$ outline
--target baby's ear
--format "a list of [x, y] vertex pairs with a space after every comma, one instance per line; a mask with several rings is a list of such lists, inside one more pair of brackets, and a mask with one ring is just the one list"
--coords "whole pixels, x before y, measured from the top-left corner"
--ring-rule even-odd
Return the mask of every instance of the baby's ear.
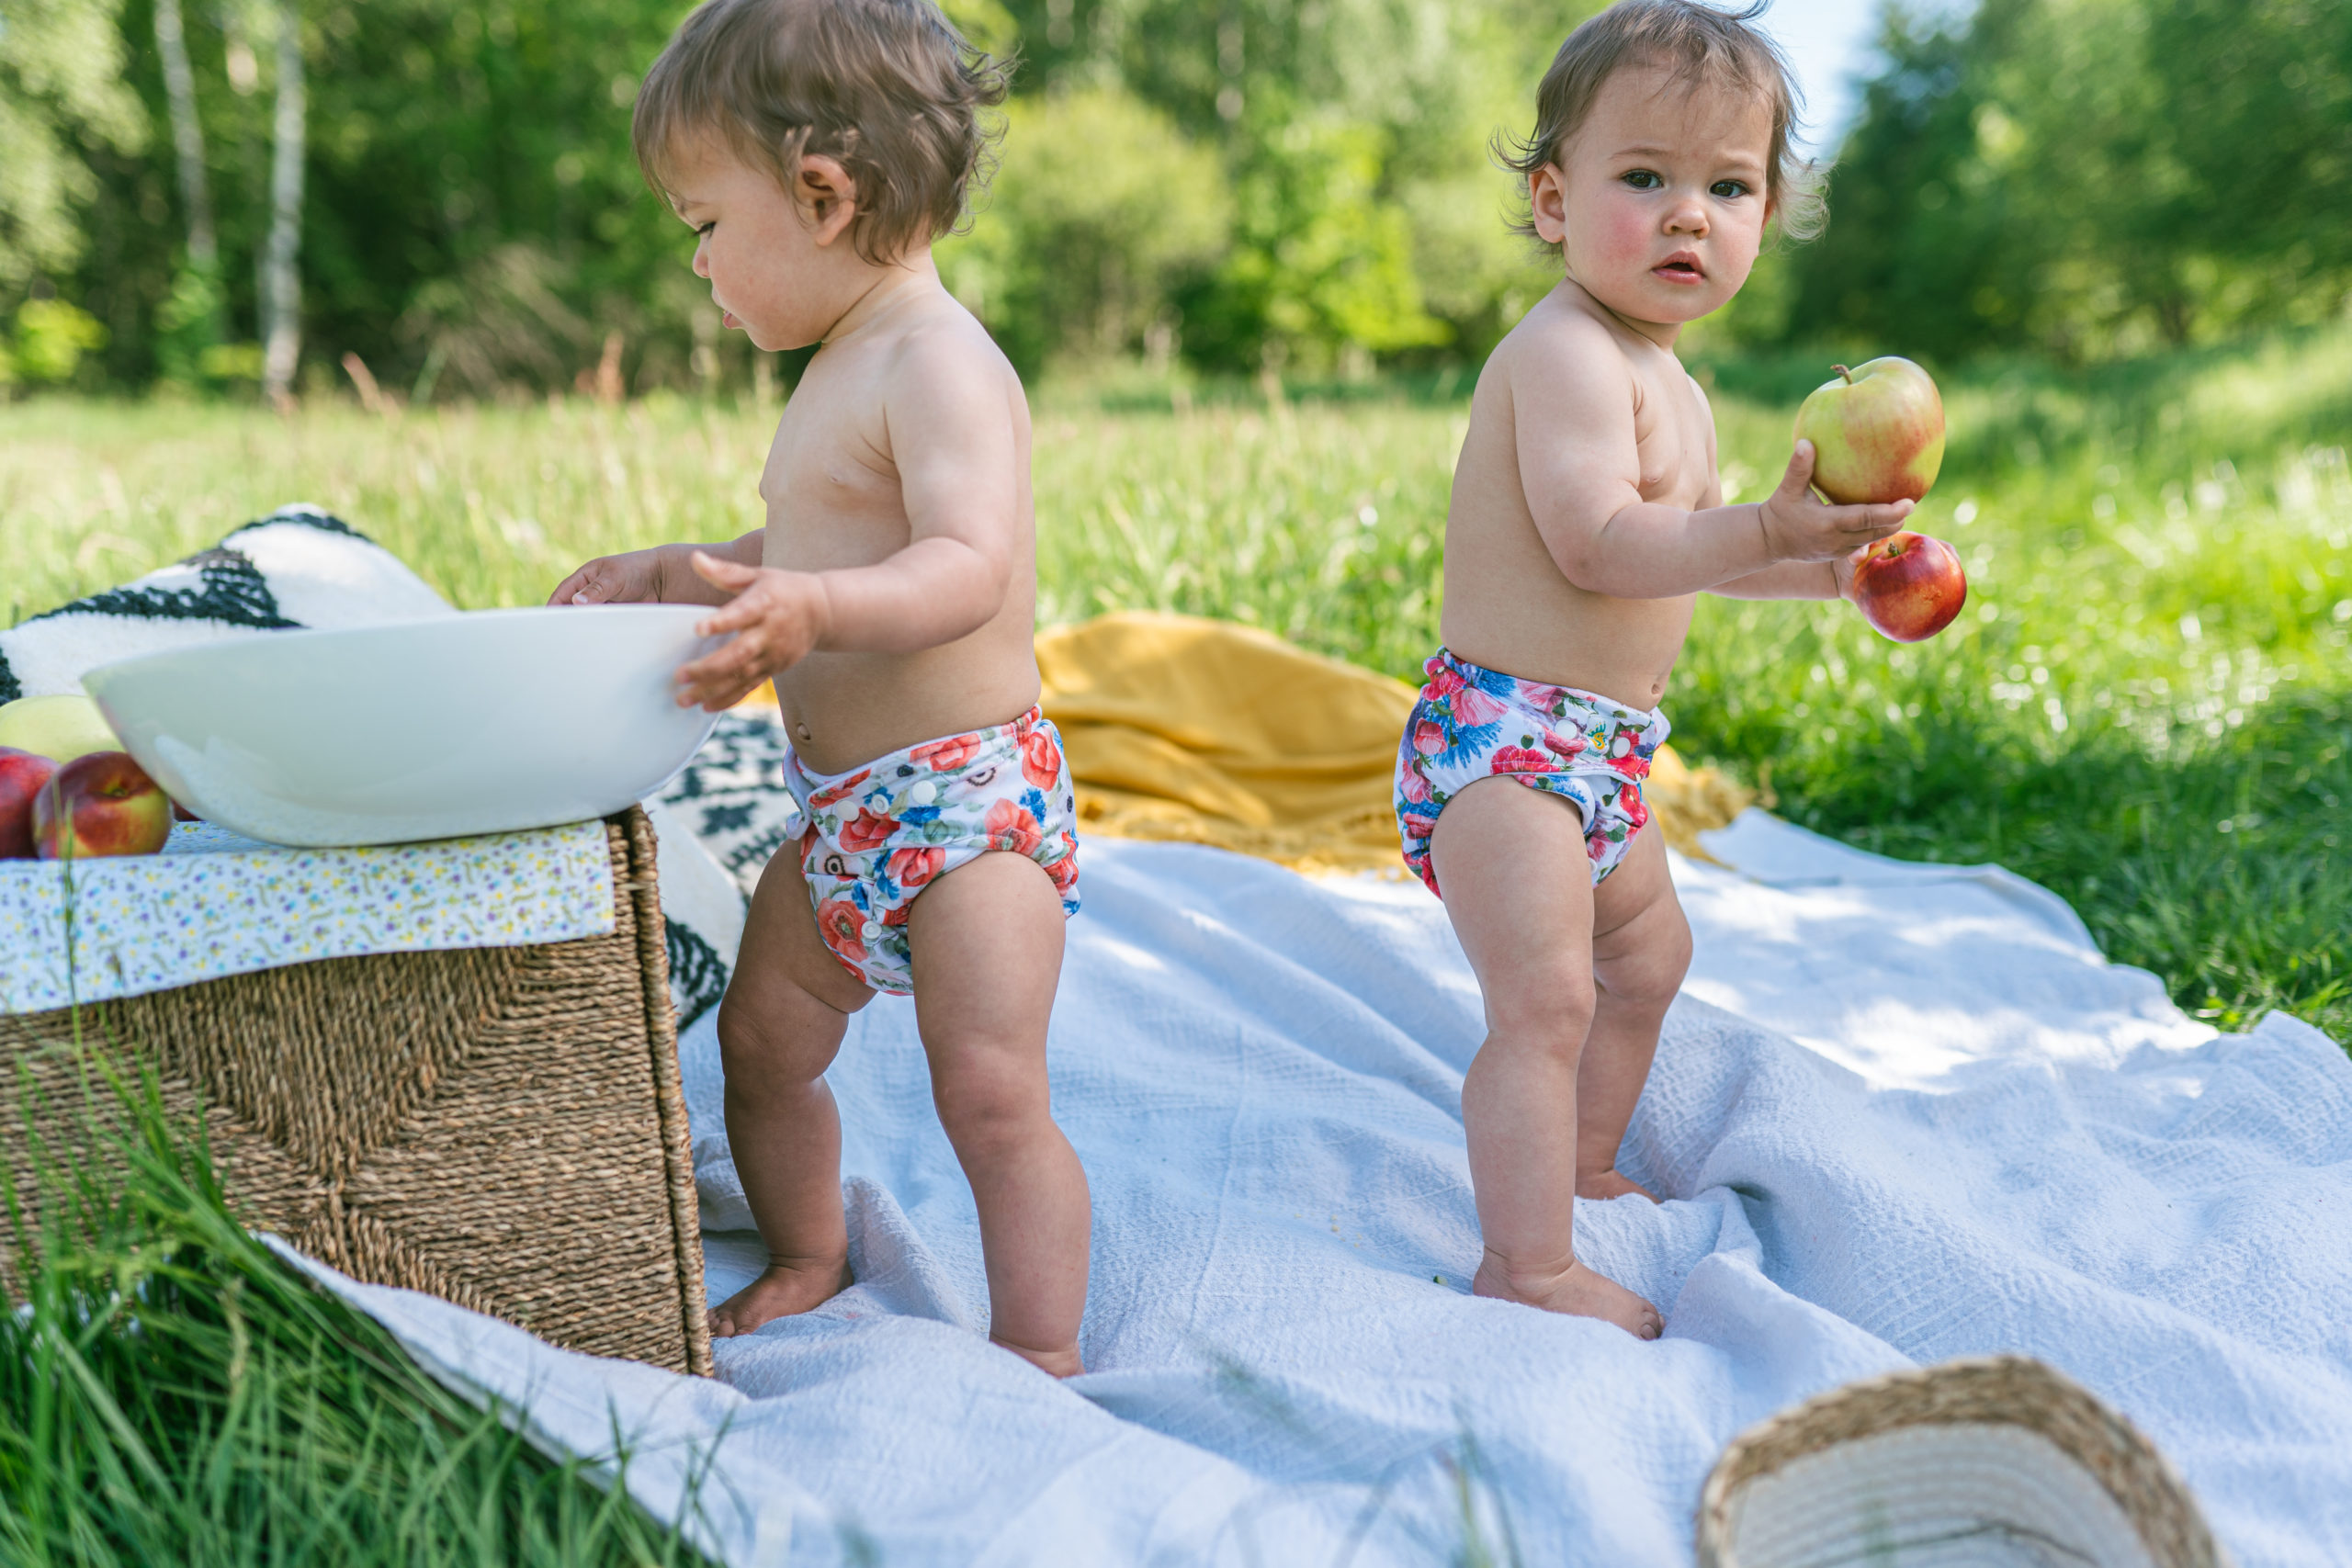
[[1564, 243], [1566, 226], [1565, 206], [1565, 175], [1556, 164], [1547, 164], [1533, 170], [1529, 176], [1529, 197], [1531, 220], [1538, 238], [1547, 244], [1557, 245]]
[[810, 220], [817, 243], [825, 246], [846, 232], [856, 218], [855, 183], [841, 162], [826, 154], [802, 154], [795, 178], [795, 197]]

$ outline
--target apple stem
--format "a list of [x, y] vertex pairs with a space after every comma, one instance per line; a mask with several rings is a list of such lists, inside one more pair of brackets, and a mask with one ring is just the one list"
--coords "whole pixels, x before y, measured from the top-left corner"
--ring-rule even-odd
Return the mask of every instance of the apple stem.
[[1849, 384], [1853, 383], [1850, 370], [1844, 365], [1833, 365], [1833, 370]]

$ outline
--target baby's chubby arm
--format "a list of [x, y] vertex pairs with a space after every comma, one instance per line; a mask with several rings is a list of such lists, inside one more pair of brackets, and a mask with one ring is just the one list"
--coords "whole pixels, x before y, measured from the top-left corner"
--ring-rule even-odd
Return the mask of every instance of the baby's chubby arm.
[[700, 545], [671, 544], [590, 560], [569, 575], [550, 594], [548, 604], [558, 606], [638, 603], [696, 603], [713, 605], [723, 604], [730, 594], [700, 578], [693, 563], [696, 553], [705, 553], [754, 566], [762, 559], [765, 529], [755, 529], [730, 542]]
[[813, 650], [909, 653], [956, 640], [986, 626], [1003, 607], [1020, 540], [1018, 442], [1001, 366], [950, 333], [912, 334], [899, 355], [884, 393], [884, 418], [911, 537], [907, 547], [872, 566], [808, 572], [767, 568], [708, 553], [695, 556], [693, 569], [729, 600], [697, 628], [706, 635], [735, 634], [726, 644], [677, 672], [679, 702], [722, 709]]
[[1668, 598], [1743, 583], [1737, 591], [1760, 596], [1820, 596], [1821, 577], [1810, 574], [1811, 590], [1800, 589], [1782, 564], [1832, 562], [1898, 529], [1912, 504], [1836, 506], [1822, 503], [1808, 488], [1815, 456], [1810, 443], [1799, 442], [1780, 486], [1763, 502], [1690, 510], [1642, 499], [1632, 371], [1599, 324], [1577, 322], [1546, 346], [1540, 367], [1523, 355], [1511, 369], [1516, 451], [1526, 501], [1551, 556], [1570, 581], [1589, 592], [1622, 598]]

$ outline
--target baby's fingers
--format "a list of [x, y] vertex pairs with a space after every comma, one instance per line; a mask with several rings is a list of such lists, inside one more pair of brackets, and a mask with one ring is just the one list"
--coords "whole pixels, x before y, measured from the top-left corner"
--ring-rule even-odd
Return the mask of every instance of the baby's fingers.
[[691, 557], [691, 563], [696, 574], [714, 585], [740, 592], [759, 579], [764, 570], [715, 556], [704, 550], [695, 550]]
[[1875, 503], [1838, 508], [1838, 524], [1841, 534], [1860, 543], [1874, 542], [1900, 530], [1915, 508], [1916, 503], [1906, 499], [1889, 503]]
[[1795, 444], [1790, 461], [1776, 493], [1793, 501], [1807, 496], [1815, 458], [1815, 448], [1809, 440], [1800, 440]]
[[610, 596], [610, 589], [604, 584], [599, 575], [602, 560], [590, 562], [576, 570], [558, 585], [548, 600], [549, 605], [568, 605], [603, 603]]

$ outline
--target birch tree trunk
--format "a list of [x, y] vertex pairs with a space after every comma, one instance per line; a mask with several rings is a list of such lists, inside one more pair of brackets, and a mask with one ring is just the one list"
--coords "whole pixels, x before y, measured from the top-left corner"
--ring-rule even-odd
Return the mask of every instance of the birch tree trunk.
[[272, 405], [287, 408], [300, 350], [300, 284], [297, 267], [303, 197], [305, 105], [299, 0], [278, 0], [277, 71], [272, 177], [272, 219], [263, 266], [264, 393]]
[[197, 110], [192, 73], [186, 47], [179, 0], [155, 0], [154, 27], [163, 65], [176, 156], [179, 182], [188, 229], [188, 258], [192, 266], [209, 276], [218, 275], [218, 251], [207, 177], [203, 135]]

